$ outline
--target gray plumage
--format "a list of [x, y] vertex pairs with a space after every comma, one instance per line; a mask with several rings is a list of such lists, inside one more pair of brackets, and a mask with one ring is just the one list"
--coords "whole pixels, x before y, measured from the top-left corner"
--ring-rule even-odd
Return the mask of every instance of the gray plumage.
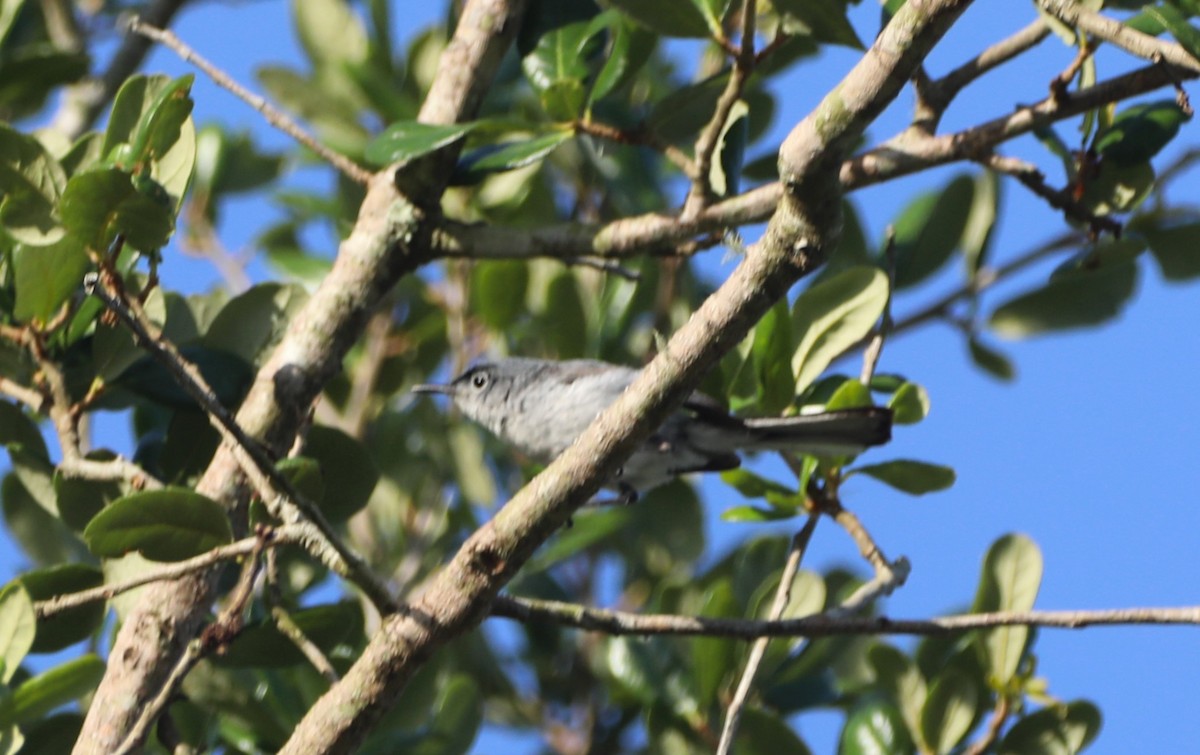
[[[739, 451], [789, 450], [799, 453], [828, 456], [855, 454], [891, 439], [891, 411], [877, 406], [782, 418], [743, 419], [729, 415], [716, 401], [696, 392], [627, 461], [616, 478], [607, 484], [631, 498], [688, 472], [728, 470], [740, 466]], [[595, 360], [558, 361], [523, 358], [509, 358], [474, 366], [446, 385], [418, 385], [413, 392], [446, 394], [467, 417], [481, 424], [502, 440], [537, 461], [548, 462], [560, 454], [627, 388], [639, 371]]]

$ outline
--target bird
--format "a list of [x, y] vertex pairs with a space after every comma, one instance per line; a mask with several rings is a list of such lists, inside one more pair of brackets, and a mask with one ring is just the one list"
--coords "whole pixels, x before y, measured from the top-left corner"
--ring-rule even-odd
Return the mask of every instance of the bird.
[[[698, 472], [721, 472], [741, 466], [740, 452], [783, 450], [825, 457], [856, 455], [869, 447], [884, 444], [891, 439], [892, 411], [883, 407], [861, 407], [786, 417], [744, 418], [732, 415], [716, 400], [696, 391], [638, 448], [605, 486], [618, 492], [623, 503], [632, 503], [645, 493], [681, 475]], [[445, 394], [465, 416], [481, 425], [508, 445], [535, 460], [548, 463], [569, 447], [604, 409], [611, 405], [636, 377], [640, 370], [593, 359], [557, 360], [511, 357], [476, 364], [446, 384], [419, 384], [410, 389], [417, 394]]]

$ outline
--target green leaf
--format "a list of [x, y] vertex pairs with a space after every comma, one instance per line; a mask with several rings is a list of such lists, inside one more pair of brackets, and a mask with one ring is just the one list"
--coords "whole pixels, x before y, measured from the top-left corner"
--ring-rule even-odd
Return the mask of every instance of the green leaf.
[[0, 445], [20, 444], [29, 452], [43, 459], [48, 459], [48, 450], [37, 424], [18, 406], [8, 401], [0, 400]]
[[795, 376], [792, 371], [790, 358], [794, 348], [791, 320], [786, 300], [781, 298], [755, 326], [751, 354], [757, 379], [758, 409], [763, 415], [777, 415], [793, 403], [795, 396]]
[[933, 681], [921, 713], [921, 730], [924, 741], [937, 753], [949, 753], [969, 732], [974, 721], [979, 703], [976, 687], [966, 675], [953, 667], [949, 667]]
[[825, 410], [830, 411], [851, 408], [868, 407], [873, 405], [873, 400], [869, 389], [856, 379], [846, 379], [840, 383], [825, 404]]
[[[30, 652], [40, 653], [55, 652], [81, 641], [92, 635], [102, 625], [106, 611], [106, 601], [99, 600], [66, 610], [38, 622], [36, 637]], [[18, 577], [29, 596], [35, 602], [73, 593], [100, 586], [104, 580], [103, 574], [98, 568], [83, 564], [62, 564], [47, 568], [26, 572]]]
[[14, 690], [12, 701], [12, 719], [18, 724], [23, 726], [33, 723], [54, 709], [78, 699], [95, 690], [105, 673], [105, 662], [94, 654], [90, 653], [70, 660], [23, 682]]
[[[305, 656], [293, 642], [279, 630], [273, 620], [266, 619], [247, 626], [228, 646], [225, 653], [215, 659], [216, 665], [226, 668], [284, 668], [308, 662]], [[292, 620], [307, 638], [327, 654], [340, 644], [358, 644], [363, 638], [363, 622], [361, 605], [351, 601], [302, 608], [291, 613]]]
[[852, 472], [865, 474], [901, 491], [914, 495], [920, 495], [947, 489], [953, 485], [956, 479], [955, 471], [951, 467], [910, 460], [896, 460], [888, 462], [854, 468]]
[[[253, 378], [253, 368], [239, 356], [198, 344], [192, 344], [178, 349], [181, 355], [198, 368], [219, 401], [227, 408], [236, 407], [244, 396]], [[114, 385], [125, 389], [172, 409], [197, 409], [197, 403], [179, 384], [173, 375], [152, 356], [147, 355], [137, 361], [110, 382]]]
[[64, 231], [58, 221], [56, 207], [66, 181], [63, 169], [35, 138], [23, 134], [0, 122], [0, 223], [5, 233], [17, 241], [36, 246], [43, 246], [55, 243], [63, 237]]
[[731, 109], [719, 134], [713, 159], [708, 176], [710, 186], [715, 196], [720, 197], [731, 196], [738, 193], [745, 148], [748, 138], [750, 109], [745, 100], [738, 100]]
[[0, 682], [6, 684], [11, 681], [34, 642], [36, 630], [36, 619], [30, 596], [19, 582], [11, 582], [0, 589]]
[[802, 392], [845, 350], [869, 334], [884, 310], [888, 296], [888, 280], [883, 271], [872, 266], [856, 266], [845, 270], [809, 288], [798, 297], [793, 307], [793, 330], [798, 344], [791, 361], [796, 377], [796, 392]]
[[737, 736], [732, 751], [743, 755], [808, 755], [811, 751], [780, 715], [755, 707], [748, 707], [743, 710]]
[[517, 260], [500, 261], [482, 261], [476, 264], [471, 272], [470, 289], [471, 310], [492, 330], [503, 333], [525, 310], [526, 295], [529, 283], [529, 267], [526, 262]]
[[1099, 709], [1089, 701], [1080, 700], [1068, 703], [1049, 706], [1024, 717], [1016, 722], [1000, 743], [997, 752], [1001, 755], [1073, 755], [1083, 750], [1093, 741], [1101, 728], [1102, 718]]
[[323, 513], [333, 522], [343, 522], [366, 505], [378, 481], [380, 474], [369, 453], [362, 443], [338, 429], [318, 425], [309, 429], [304, 448], [304, 455], [319, 462], [324, 484], [325, 494], [318, 503]]
[[763, 477], [744, 468], [738, 468], [725, 471], [720, 474], [722, 481], [734, 488], [746, 498], [765, 498], [769, 492], [787, 496], [796, 495], [796, 491], [786, 486]]
[[961, 246], [968, 273], [973, 278], [989, 259], [999, 210], [1000, 197], [1002, 186], [997, 173], [992, 171], [982, 171], [974, 177], [974, 188], [971, 207], [967, 217], [961, 240]]
[[486, 506], [495, 504], [497, 493], [496, 486], [487, 461], [482, 434], [479, 428], [460, 423], [448, 429], [448, 439], [460, 492], [466, 500], [476, 505]]
[[[1025, 535], [1009, 534], [996, 541], [989, 550], [985, 558], [978, 590], [972, 609], [976, 613], [1000, 611], [1030, 611], [1035, 602], [1043, 571], [1043, 560], [1039, 547]], [[995, 684], [1003, 686], [1015, 676], [1029, 635], [1029, 627], [1011, 626], [992, 629], [981, 634], [981, 647]]]
[[21, 547], [30, 560], [39, 565], [46, 565], [73, 560], [86, 554], [83, 548], [61, 521], [36, 502], [14, 474], [5, 475], [0, 485], [0, 496], [3, 500], [3, 512], [8, 532]]
[[929, 414], [930, 402], [926, 390], [919, 384], [906, 381], [894, 392], [887, 406], [893, 410], [893, 423], [905, 425], [915, 424], [923, 420]]
[[363, 23], [346, 0], [294, 0], [291, 4], [297, 35], [308, 57], [316, 67], [339, 67], [346, 64], [361, 63], [366, 59], [368, 48], [368, 39]]
[[233, 541], [228, 515], [220, 504], [196, 492], [184, 488], [168, 487], [160, 490], [140, 492], [119, 499], [97, 515], [87, 526], [83, 535], [91, 551], [101, 558], [117, 558], [135, 550], [152, 561], [182, 561]]
[[839, 755], [877, 755], [881, 753], [906, 753], [912, 751], [913, 745], [900, 713], [894, 705], [885, 701], [868, 699], [851, 710], [841, 733]]
[[889, 645], [878, 643], [872, 645], [868, 651], [868, 658], [874, 672], [876, 683], [899, 707], [909, 731], [917, 739], [922, 751], [929, 749], [920, 737], [922, 711], [926, 704], [927, 694], [926, 682], [916, 665], [909, 657], [899, 650]]
[[76, 175], [68, 182], [60, 205], [63, 222], [71, 234], [93, 250], [105, 250], [117, 234], [123, 234], [133, 247], [143, 250], [151, 250], [165, 246], [174, 229], [174, 214], [172, 206], [137, 190], [131, 174], [114, 167], [96, 169]]
[[432, 726], [423, 732], [420, 741], [414, 746], [405, 750], [413, 755], [465, 755], [470, 749], [483, 722], [483, 697], [478, 682], [466, 674], [457, 674], [450, 678], [440, 693], [432, 711]]
[[1156, 178], [1153, 168], [1148, 161], [1126, 165], [1119, 164], [1115, 161], [1104, 161], [1100, 163], [1098, 173], [1090, 177], [1085, 185], [1081, 204], [1093, 213], [1101, 216], [1130, 211], [1140, 205], [1153, 190]]
[[[696, 699], [705, 706], [717, 703], [726, 679], [736, 671], [739, 655], [739, 643], [728, 638], [716, 637], [697, 637], [691, 641], [691, 666]], [[734, 595], [731, 581], [723, 578], [706, 589], [701, 601], [699, 615], [707, 617], [737, 617], [740, 612], [740, 607]]]
[[[24, 729], [25, 738], [25, 753], [36, 753], [48, 755], [69, 755], [78, 739], [82, 728], [83, 716], [75, 712], [65, 712], [49, 716]], [[0, 742], [0, 752], [9, 755], [12, 751], [5, 750], [2, 740]]]
[[[177, 207], [181, 201], [190, 180], [196, 154], [195, 130], [192, 121], [182, 110], [191, 108], [187, 90], [190, 86], [190, 75], [174, 80], [164, 75], [147, 76], [135, 75], [126, 80], [115, 97], [104, 140], [103, 153], [109, 161], [131, 170], [139, 159], [149, 160], [150, 178], [161, 186]], [[134, 143], [140, 143], [144, 152], [135, 156], [133, 149]]]
[[391, 124], [385, 131], [373, 139], [366, 148], [365, 155], [368, 162], [374, 165], [383, 166], [410, 160], [432, 152], [459, 141], [472, 130], [474, 124], [470, 123], [443, 125], [433, 125], [412, 121], [404, 121]]
[[1168, 280], [1175, 281], [1191, 280], [1200, 276], [1200, 221], [1187, 224], [1164, 228], [1143, 228], [1142, 233], [1148, 242], [1151, 253], [1159, 266], [1163, 276]]
[[602, 22], [598, 24], [586, 19], [563, 25], [542, 35], [533, 50], [523, 57], [522, 66], [526, 78], [538, 96], [548, 116], [554, 120], [571, 121], [580, 115], [587, 100], [593, 79], [602, 64], [600, 54], [604, 46], [605, 29]]
[[[12, 45], [5, 48], [5, 56], [0, 62], [0, 106], [4, 110], [6, 118], [15, 122], [27, 117], [35, 116], [43, 109], [48, 98], [62, 86], [76, 82], [88, 74], [89, 56], [84, 52], [58, 50], [53, 42], [35, 42], [18, 46], [14, 50]], [[21, 23], [28, 29], [32, 25]]]
[[295, 456], [281, 460], [276, 466], [278, 470], [296, 489], [303, 496], [314, 503], [320, 501], [325, 493], [325, 484], [319, 462], [314, 459], [302, 456]]
[[309, 297], [302, 287], [271, 282], [257, 285], [230, 300], [221, 309], [205, 333], [203, 341], [208, 348], [236, 355], [250, 364], [255, 364], [279, 342], [290, 322]]
[[605, 62], [596, 76], [590, 96], [591, 101], [599, 100], [610, 93], [623, 87], [632, 80], [650, 59], [658, 39], [656, 35], [630, 22], [613, 9], [601, 14], [598, 18], [604, 19], [610, 33], [610, 42], [608, 54]]
[[721, 517], [722, 521], [737, 522], [761, 522], [778, 521], [793, 518], [797, 515], [795, 511], [788, 511], [778, 508], [766, 508], [759, 506], [744, 505], [728, 508], [722, 512]]
[[20, 445], [13, 444], [8, 447], [13, 472], [32, 499], [45, 511], [52, 516], [58, 516], [55, 493], [53, 483], [54, 468], [46, 458]]
[[71, 296], [82, 288], [82, 279], [90, 264], [86, 251], [77, 239], [70, 236], [65, 236], [49, 246], [33, 246], [18, 243], [12, 254], [12, 263], [15, 280], [16, 302], [13, 314], [18, 320], [44, 323], [52, 319], [59, 309]]
[[[715, 74], [704, 80], [674, 90], [656, 103], [647, 119], [647, 128], [666, 142], [679, 143], [693, 138], [707, 122], [728, 82], [729, 72]], [[685, 2], [664, 4], [683, 7]], [[659, 5], [655, 3], [646, 5]]]
[[[264, 153], [257, 148], [248, 132], [228, 133], [219, 126], [210, 123], [197, 134], [195, 180], [197, 193], [212, 196], [250, 191], [261, 188], [266, 184], [278, 178], [285, 164], [285, 157], [279, 153]], [[210, 201], [207, 210], [210, 218], [215, 217], [215, 209]]]
[[642, 0], [609, 0], [610, 5], [619, 9], [635, 21], [651, 30], [664, 36], [702, 38], [710, 36], [711, 29], [705, 13], [700, 10], [701, 3], [690, 0], [681, 0], [669, 2], [646, 2]]
[[1190, 120], [1190, 115], [1182, 110], [1174, 99], [1130, 106], [1120, 112], [1096, 143], [1095, 148], [1106, 161], [1112, 161], [1123, 168], [1146, 162], [1160, 151], [1176, 136], [1182, 124]]
[[583, 511], [574, 516], [572, 527], [562, 530], [523, 567], [522, 574], [531, 574], [543, 571], [554, 565], [562, 562], [580, 552], [609, 538], [624, 528], [632, 520], [633, 512], [627, 507], [614, 507], [596, 511]]
[[812, 37], [819, 42], [842, 45], [858, 50], [864, 50], [864, 46], [847, 17], [847, 4], [845, 0], [774, 0], [773, 4], [782, 17], [782, 29], [789, 34], [800, 34]]
[[1144, 248], [1144, 242], [1132, 239], [1124, 239], [1103, 245], [1085, 258], [1075, 268], [1058, 271], [1046, 285], [1016, 297], [998, 307], [992, 314], [989, 325], [1001, 335], [1010, 338], [1018, 338], [1049, 331], [1097, 325], [1116, 316], [1135, 291], [1137, 274], [1136, 257]]
[[564, 269], [551, 279], [546, 292], [545, 309], [540, 316], [544, 323], [545, 340], [560, 358], [576, 358], [584, 356], [588, 326], [587, 312], [576, 276], [570, 269]]
[[897, 289], [907, 288], [922, 282], [942, 268], [961, 245], [974, 204], [975, 180], [969, 175], [960, 175], [953, 179], [940, 191], [923, 194], [909, 204], [894, 222], [894, 253], [896, 270], [895, 285]]
[[559, 130], [520, 141], [490, 145], [476, 149], [462, 157], [451, 179], [451, 185], [474, 185], [490, 174], [508, 171], [536, 163], [541, 161], [563, 143], [572, 137], [572, 132]]
[[1003, 381], [1012, 381], [1015, 377], [1015, 368], [1011, 360], [1004, 354], [983, 342], [976, 337], [972, 336], [968, 340], [969, 353], [973, 362], [986, 372]]

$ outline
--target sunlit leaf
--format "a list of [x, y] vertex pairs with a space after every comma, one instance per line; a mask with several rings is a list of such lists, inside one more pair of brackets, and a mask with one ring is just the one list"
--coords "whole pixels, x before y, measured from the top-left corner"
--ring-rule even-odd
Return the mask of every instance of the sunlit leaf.
[[[986, 555], [977, 594], [972, 608], [974, 612], [1009, 611], [1020, 612], [1032, 609], [1039, 589], [1043, 571], [1043, 560], [1039, 547], [1031, 540], [1022, 534], [1008, 534], [996, 541]], [[992, 628], [982, 634], [982, 647], [992, 676], [998, 684], [1005, 684], [1016, 674], [1029, 634], [1029, 628], [1024, 625]]]
[[792, 357], [792, 368], [796, 375], [796, 391], [803, 391], [845, 350], [869, 334], [882, 313], [888, 297], [888, 277], [880, 268], [861, 266], [848, 269], [811, 287], [798, 297], [793, 307], [793, 331], [798, 345]]

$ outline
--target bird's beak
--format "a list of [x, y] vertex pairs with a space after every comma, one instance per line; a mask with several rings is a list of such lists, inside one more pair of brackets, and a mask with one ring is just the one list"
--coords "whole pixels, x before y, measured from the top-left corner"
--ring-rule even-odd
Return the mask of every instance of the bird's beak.
[[411, 392], [416, 393], [453, 395], [452, 386], [439, 384], [419, 384], [411, 387]]

